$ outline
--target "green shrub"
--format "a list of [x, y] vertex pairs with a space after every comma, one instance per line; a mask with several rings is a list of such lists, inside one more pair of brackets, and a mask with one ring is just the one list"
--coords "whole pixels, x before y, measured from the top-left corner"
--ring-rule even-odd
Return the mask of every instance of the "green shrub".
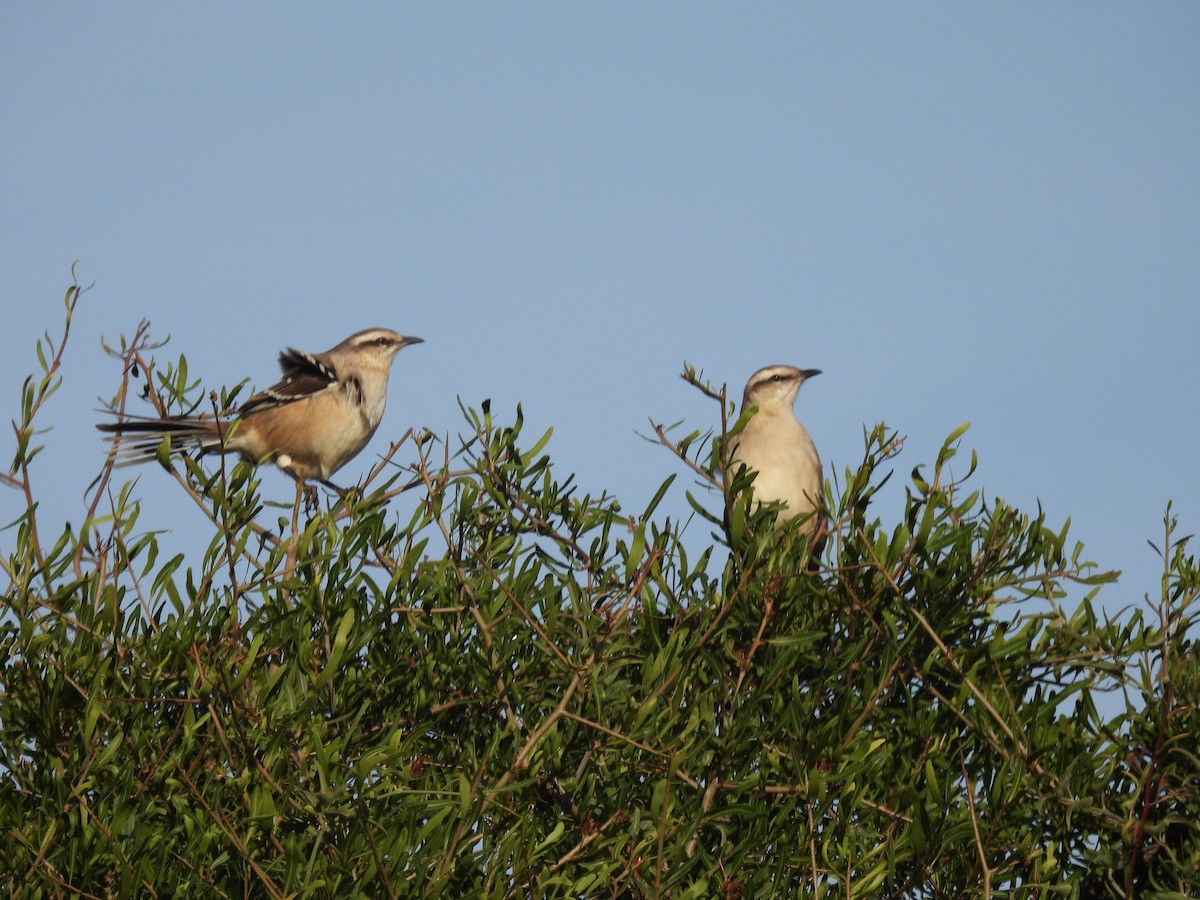
[[[1200, 894], [1199, 668], [1194, 643], [1200, 570], [1167, 514], [1160, 602], [1110, 617], [1095, 602], [1104, 581], [1062, 528], [971, 492], [948, 472], [962, 432], [953, 433], [931, 466], [914, 468], [901, 523], [872, 519], [871, 503], [901, 445], [882, 425], [865, 434], [863, 463], [829, 488], [830, 539], [814, 564], [803, 541], [773, 537], [767, 512], [736, 503], [726, 524], [720, 493], [688, 493], [697, 515], [686, 522], [655, 514], [673, 476], [643, 512], [583, 493], [551, 463], [545, 435], [535, 440], [483, 409], [464, 408], [461, 436], [406, 435], [347, 497], [325, 497], [316, 511], [264, 501], [255, 467], [219, 457], [171, 460], [175, 486], [212, 523], [209, 546], [164, 560], [156, 533], [142, 528], [136, 496], [105, 467], [78, 528], [47, 536], [39, 520], [36, 419], [58, 384], [64, 338], [38, 344], [43, 373], [23, 385], [8, 487], [24, 495], [24, 512], [6, 531], [4, 611], [0, 631], [0, 890], [15, 896], [976, 897], [1182, 897]], [[140, 372], [167, 409], [191, 408], [205, 400], [181, 361], [156, 374], [144, 328], [113, 351], [126, 363], [121, 399]], [[721, 438], [658, 427], [657, 437], [693, 475], [719, 489]], [[718, 402], [713, 414], [727, 429], [725, 394], [685, 374]], [[67, 292], [68, 325], [81, 291]], [[142, 485], [173, 475], [147, 470]]]

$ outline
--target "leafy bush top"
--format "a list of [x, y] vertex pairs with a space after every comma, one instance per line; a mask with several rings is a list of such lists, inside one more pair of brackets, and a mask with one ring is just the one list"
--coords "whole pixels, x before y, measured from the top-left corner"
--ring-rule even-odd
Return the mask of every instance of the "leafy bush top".
[[[1113, 578], [1086, 564], [1064, 528], [982, 497], [948, 474], [962, 431], [952, 434], [932, 465], [913, 469], [902, 522], [885, 525], [870, 510], [901, 444], [883, 425], [865, 433], [863, 463], [828, 488], [830, 539], [818, 558], [790, 532], [774, 537], [771, 510], [752, 510], [744, 484], [720, 485], [721, 449], [731, 423], [724, 394], [689, 370], [684, 376], [718, 401], [721, 435], [655, 427], [656, 438], [716, 493], [689, 492], [691, 523], [655, 515], [673, 475], [645, 510], [629, 513], [612, 498], [583, 495], [545, 453], [549, 434], [528, 442], [519, 408], [511, 425], [468, 407], [457, 439], [406, 434], [355, 490], [312, 511], [263, 501], [256, 468], [222, 458], [169, 460], [175, 484], [213, 524], [208, 548], [163, 560], [155, 532], [141, 530], [137, 499], [104, 468], [81, 526], [49, 539], [38, 530], [35, 419], [57, 386], [67, 332], [38, 346], [44, 372], [23, 385], [9, 488], [24, 493], [25, 510], [9, 528], [0, 671], [0, 888], [15, 896], [525, 896], [1184, 897], [1200, 893], [1200, 765], [1196, 764], [1200, 675], [1194, 642], [1200, 570], [1167, 514], [1160, 602], [1111, 619], [1094, 603], [1097, 586]], [[205, 400], [182, 360], [157, 372], [144, 329], [115, 349], [129, 383], [145, 372], [164, 411], [194, 408]], [[388, 503], [401, 495], [415, 502], [406, 521]], [[715, 533], [689, 554], [706, 520]], [[1065, 609], [1071, 584], [1088, 592]], [[81, 291], [67, 292], [68, 325]]]

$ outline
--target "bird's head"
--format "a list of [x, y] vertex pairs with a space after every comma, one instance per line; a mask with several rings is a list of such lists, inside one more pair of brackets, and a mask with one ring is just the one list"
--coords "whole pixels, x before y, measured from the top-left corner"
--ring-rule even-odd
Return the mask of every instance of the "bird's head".
[[754, 373], [748, 381], [744, 392], [742, 409], [746, 409], [753, 405], [762, 410], [768, 408], [791, 408], [800, 388], [806, 380], [822, 373], [820, 369], [801, 369], [786, 365], [772, 365], [763, 368]]
[[397, 353], [406, 346], [423, 342], [422, 338], [411, 336], [405, 336], [386, 328], [371, 328], [359, 332], [349, 337], [330, 353], [337, 351], [354, 353], [366, 359], [373, 359], [380, 364], [388, 365]]

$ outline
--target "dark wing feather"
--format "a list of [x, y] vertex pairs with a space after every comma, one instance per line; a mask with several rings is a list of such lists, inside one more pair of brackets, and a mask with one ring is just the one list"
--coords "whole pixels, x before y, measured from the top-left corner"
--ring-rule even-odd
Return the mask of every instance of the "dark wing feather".
[[313, 395], [327, 389], [338, 382], [337, 372], [329, 362], [304, 351], [289, 348], [279, 356], [279, 363], [284, 375], [281, 381], [251, 397], [238, 412], [242, 415], [258, 410], [284, 404]]

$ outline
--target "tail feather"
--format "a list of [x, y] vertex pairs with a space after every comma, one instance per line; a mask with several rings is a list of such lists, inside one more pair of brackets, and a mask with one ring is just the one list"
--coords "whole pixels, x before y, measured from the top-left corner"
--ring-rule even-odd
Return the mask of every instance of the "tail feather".
[[182, 451], [190, 447], [197, 447], [203, 451], [219, 450], [222, 445], [222, 438], [216, 422], [181, 419], [135, 419], [96, 425], [99, 430], [111, 435], [112, 448], [111, 455], [116, 467], [134, 465], [155, 459], [164, 438], [168, 439], [170, 452]]

